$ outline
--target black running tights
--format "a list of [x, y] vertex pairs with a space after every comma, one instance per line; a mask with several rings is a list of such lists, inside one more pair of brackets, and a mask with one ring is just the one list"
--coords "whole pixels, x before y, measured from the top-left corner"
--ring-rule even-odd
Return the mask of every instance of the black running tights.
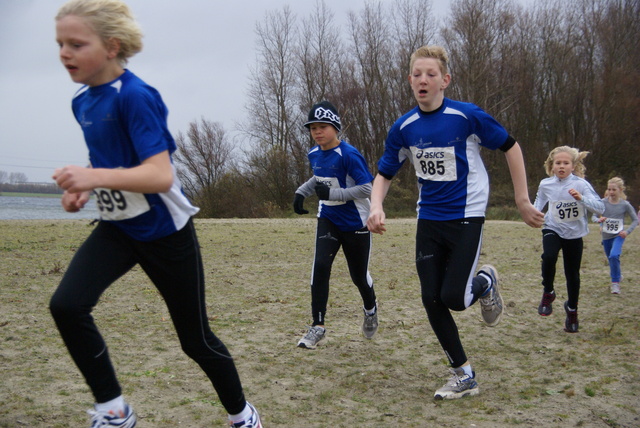
[[[204, 276], [201, 256], [193, 222], [189, 221], [183, 229], [169, 236], [150, 242], [144, 242], [133, 240], [116, 226], [107, 222], [100, 222], [74, 256], [59, 286], [50, 300], [50, 310], [62, 337], [74, 361], [83, 375], [97, 402], [106, 402], [120, 395], [121, 390], [104, 341], [91, 314], [101, 295], [110, 285], [137, 264], [141, 266], [164, 298], [184, 352], [199, 364], [211, 381], [223, 405], [229, 414], [236, 414], [242, 411], [246, 403], [238, 374], [233, 360], [224, 344], [210, 330], [206, 313]], [[124, 308], [113, 308], [115, 312]]]

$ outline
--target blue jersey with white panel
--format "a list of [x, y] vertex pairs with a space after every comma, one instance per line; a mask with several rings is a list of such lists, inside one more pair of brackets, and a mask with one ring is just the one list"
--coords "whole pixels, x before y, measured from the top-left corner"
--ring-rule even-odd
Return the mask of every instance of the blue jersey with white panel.
[[[331, 188], [346, 188], [371, 183], [373, 178], [362, 155], [356, 148], [345, 141], [341, 141], [339, 145], [329, 150], [323, 150], [318, 146], [313, 147], [307, 155], [316, 180], [324, 182]], [[327, 218], [342, 231], [352, 231], [359, 230], [366, 226], [366, 221], [368, 217], [371, 202], [368, 198], [345, 201], [332, 201], [326, 200], [319, 203], [318, 217]]]
[[484, 217], [489, 195], [489, 184], [488, 175], [480, 155], [480, 146], [494, 150], [499, 148], [506, 151], [515, 143], [504, 128], [493, 118], [476, 105], [444, 98], [443, 105], [435, 111], [426, 113], [416, 107], [397, 120], [390, 129], [385, 144], [385, 151], [378, 163], [378, 171], [388, 179], [394, 176], [407, 159], [413, 164], [418, 181], [419, 195], [417, 210], [419, 219], [442, 221], [474, 217]]
[[[167, 126], [168, 111], [158, 92], [127, 69], [121, 76], [109, 83], [93, 87], [84, 86], [76, 94], [72, 103], [73, 112], [82, 129], [89, 152], [90, 163], [93, 168], [131, 168], [140, 165], [145, 159], [165, 151], [172, 153], [176, 150], [176, 144]], [[109, 189], [94, 189], [101, 219], [112, 222], [133, 238], [142, 241], [150, 241], [166, 236], [181, 229], [198, 210], [185, 196], [172, 162], [174, 182], [169, 192], [158, 194], [145, 194]]]

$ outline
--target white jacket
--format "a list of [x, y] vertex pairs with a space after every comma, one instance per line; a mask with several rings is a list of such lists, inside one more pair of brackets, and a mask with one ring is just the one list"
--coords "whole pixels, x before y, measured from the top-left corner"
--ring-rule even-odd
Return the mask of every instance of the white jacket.
[[[556, 176], [551, 177], [541, 180], [534, 204], [537, 209], [541, 211], [547, 206], [543, 228], [552, 230], [565, 239], [577, 239], [589, 234], [587, 210], [601, 216], [604, 211], [604, 204], [589, 182], [572, 174], [564, 179], [560, 179]], [[569, 189], [575, 189], [583, 196], [581, 201], [575, 200], [569, 193]]]

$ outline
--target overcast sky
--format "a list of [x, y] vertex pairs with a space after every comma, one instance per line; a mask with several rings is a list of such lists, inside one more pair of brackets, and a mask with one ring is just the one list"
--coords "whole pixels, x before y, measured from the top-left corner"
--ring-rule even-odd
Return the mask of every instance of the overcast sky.
[[[130, 60], [128, 68], [160, 92], [169, 109], [169, 128], [173, 135], [186, 131], [189, 123], [201, 118], [221, 122], [228, 131], [232, 131], [245, 113], [244, 106], [251, 100], [248, 92], [249, 68], [255, 64], [256, 22], [262, 22], [267, 11], [281, 10], [287, 3], [298, 17], [308, 17], [316, 0], [248, 0], [242, 1], [212, 0], [128, 0], [130, 5], [145, 34], [143, 51]], [[83, 165], [87, 164], [87, 152], [80, 129], [71, 112], [71, 97], [80, 86], [72, 82], [59, 61], [55, 33], [54, 16], [63, 1], [47, 0], [0, 0], [0, 171], [25, 173], [30, 181], [52, 182], [50, 176], [55, 168], [70, 164]], [[366, 0], [324, 0], [340, 23], [345, 23], [348, 11], [361, 11]], [[434, 0], [434, 11], [439, 17], [448, 14], [450, 0]]]

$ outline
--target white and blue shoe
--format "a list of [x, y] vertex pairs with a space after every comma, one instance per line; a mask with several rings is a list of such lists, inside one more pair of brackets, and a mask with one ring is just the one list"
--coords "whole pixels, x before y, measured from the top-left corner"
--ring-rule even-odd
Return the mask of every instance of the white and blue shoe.
[[230, 421], [230, 428], [262, 428], [261, 420], [259, 415], [257, 411], [254, 406], [247, 402], [247, 404], [251, 410], [251, 414], [249, 418], [243, 421], [238, 422], [234, 423], [235, 422]]
[[475, 379], [475, 371], [471, 377], [461, 368], [456, 368], [451, 370], [452, 376], [446, 384], [435, 392], [434, 399], [438, 400], [449, 399], [455, 399], [467, 396], [473, 396], [479, 394], [479, 389], [478, 384]]
[[499, 278], [497, 270], [494, 266], [488, 264], [483, 266], [479, 269], [479, 273], [483, 273], [490, 277], [491, 277], [492, 283], [482, 296], [479, 297], [479, 301], [481, 306], [481, 311], [484, 322], [491, 327], [496, 326], [500, 321], [503, 310], [503, 301], [499, 289]]
[[88, 412], [91, 416], [91, 428], [113, 427], [124, 428], [133, 428], [136, 426], [137, 420], [136, 414], [130, 406], [126, 403], [124, 411], [119, 414], [115, 414], [111, 412], [105, 412], [93, 410], [89, 410]]

